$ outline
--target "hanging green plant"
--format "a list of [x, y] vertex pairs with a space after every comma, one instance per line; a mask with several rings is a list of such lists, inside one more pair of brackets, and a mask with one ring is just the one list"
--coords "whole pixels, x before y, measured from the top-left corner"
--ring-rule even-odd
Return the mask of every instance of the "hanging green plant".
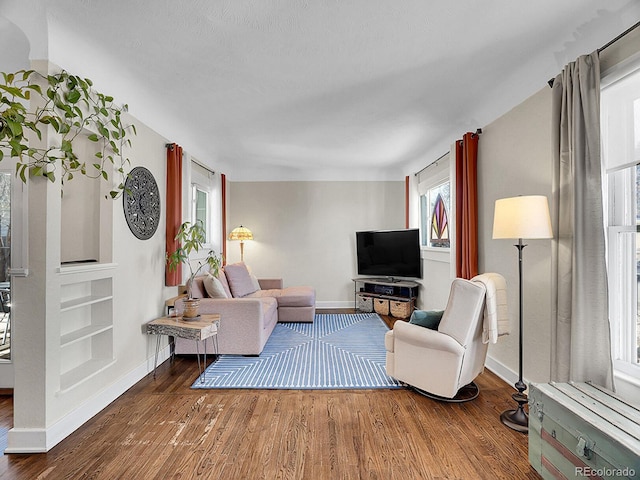
[[[28, 177], [45, 177], [52, 181], [56, 179], [56, 170], [61, 176], [62, 182], [72, 180], [76, 174], [108, 181], [111, 168], [122, 180], [108, 195], [112, 198], [118, 198], [124, 190], [125, 168], [131, 161], [123, 153], [124, 148], [132, 146], [128, 133], [136, 134], [135, 126], [123, 124], [122, 114], [127, 111], [128, 105], [118, 106], [113, 103], [114, 98], [95, 91], [91, 80], [73, 75], [65, 71], [45, 76], [33, 70], [21, 70], [14, 73], [2, 73], [3, 82], [0, 86], [0, 161], [6, 153], [17, 159], [16, 173], [25, 183]], [[74, 150], [74, 142], [78, 136], [89, 132], [87, 139], [99, 145], [93, 160], [88, 162], [78, 158]], [[44, 129], [52, 127], [58, 135], [59, 141], [48, 145], [31, 141], [34, 135], [42, 141]], [[41, 87], [41, 83], [46, 84], [46, 88]], [[35, 109], [29, 105], [36, 105]]]

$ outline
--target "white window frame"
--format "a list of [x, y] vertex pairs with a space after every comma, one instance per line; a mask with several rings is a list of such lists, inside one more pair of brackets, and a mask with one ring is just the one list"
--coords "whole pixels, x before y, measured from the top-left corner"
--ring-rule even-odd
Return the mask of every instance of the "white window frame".
[[[456, 223], [455, 212], [455, 162], [450, 161], [455, 150], [452, 150], [428, 166], [418, 174], [418, 183], [417, 188], [419, 197], [418, 202], [418, 207], [420, 210], [419, 222], [421, 235], [421, 245], [422, 257], [429, 260], [456, 264], [452, 260], [452, 252], [455, 252], [455, 227]], [[426, 240], [422, 238], [422, 232], [426, 229], [430, 231], [430, 224], [427, 226], [423, 225], [423, 218], [421, 208], [422, 203], [421, 198], [432, 189], [447, 182], [450, 182], [450, 209], [448, 213], [449, 233], [450, 243], [449, 247], [433, 247], [423, 244]], [[426, 219], [430, 222], [431, 215]]]
[[[640, 77], [640, 58], [636, 57], [608, 71], [601, 81], [601, 123], [603, 174], [603, 194], [607, 235], [607, 259], [609, 298], [609, 314], [611, 330], [611, 343], [614, 371], [640, 385], [640, 366], [637, 353], [638, 301], [637, 239], [638, 235], [636, 197], [636, 170], [640, 157], [634, 147], [634, 123], [633, 110], [629, 108], [628, 98], [617, 103], [616, 98], [625, 87], [625, 79], [630, 79], [629, 75]], [[635, 129], [639, 129], [640, 125], [635, 125]]]
[[[219, 187], [219, 183], [214, 171], [207, 167], [190, 156], [189, 163], [188, 188], [188, 210], [185, 217], [194, 224], [196, 220], [196, 194], [198, 190], [207, 194], [207, 208], [205, 229], [206, 233], [206, 242], [203, 246], [207, 249], [220, 249], [220, 241], [217, 239], [220, 233], [217, 223], [219, 212], [219, 205], [216, 200]], [[194, 254], [195, 258], [199, 257], [202, 253]]]
[[197, 183], [192, 183], [191, 186], [192, 201], [191, 210], [191, 221], [194, 225], [197, 221], [198, 201], [198, 192], [205, 194], [205, 205], [204, 226], [206, 239], [205, 244], [208, 245], [211, 243], [211, 215], [212, 217], [210, 194], [211, 196], [211, 189]]
[[[222, 229], [222, 217], [221, 180], [220, 174], [216, 174], [212, 169], [194, 158], [188, 152], [184, 152], [183, 157], [182, 202], [183, 209], [182, 214], [183, 221], [195, 222], [195, 210], [194, 193], [196, 188], [208, 193], [207, 212], [208, 225], [204, 226], [206, 230], [206, 242], [198, 252], [192, 252], [190, 256], [190, 262], [197, 262], [205, 258], [210, 250], [214, 250], [219, 255], [222, 251], [222, 247], [224, 240]], [[188, 269], [182, 269], [184, 282], [188, 274]]]
[[[447, 220], [447, 229], [449, 233], [449, 246], [433, 246], [431, 235], [432, 229], [433, 209], [431, 204], [432, 196], [436, 190], [446, 185], [449, 185], [449, 192], [451, 188], [451, 183], [449, 178], [446, 179], [428, 188], [426, 192], [420, 196], [421, 237], [421, 247], [440, 250], [450, 250], [450, 240], [451, 226], [450, 222], [451, 206], [451, 198], [449, 194], [449, 203], [446, 210]], [[426, 201], [423, 207], [423, 197]]]

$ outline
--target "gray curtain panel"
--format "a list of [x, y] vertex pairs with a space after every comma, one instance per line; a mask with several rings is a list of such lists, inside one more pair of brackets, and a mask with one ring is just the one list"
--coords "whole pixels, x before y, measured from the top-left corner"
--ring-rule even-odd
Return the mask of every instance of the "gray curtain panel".
[[613, 371], [611, 353], [603, 212], [600, 141], [600, 70], [598, 52], [580, 57], [569, 65], [554, 79], [552, 98], [553, 184], [553, 199], [551, 209], [553, 228], [556, 233], [552, 250], [552, 342], [551, 379], [558, 382], [575, 381], [589, 381], [613, 390]]

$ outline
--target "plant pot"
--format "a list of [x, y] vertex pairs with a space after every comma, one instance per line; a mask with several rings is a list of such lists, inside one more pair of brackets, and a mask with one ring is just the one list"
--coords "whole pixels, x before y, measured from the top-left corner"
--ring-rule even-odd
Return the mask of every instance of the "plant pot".
[[199, 299], [186, 299], [183, 301], [184, 307], [183, 318], [187, 320], [192, 319], [198, 317]]

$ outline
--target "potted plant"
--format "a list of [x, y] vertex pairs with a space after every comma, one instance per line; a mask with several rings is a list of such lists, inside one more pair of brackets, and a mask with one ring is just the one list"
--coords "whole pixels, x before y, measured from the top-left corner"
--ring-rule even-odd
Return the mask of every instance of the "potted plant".
[[[6, 153], [17, 159], [16, 173], [25, 184], [29, 177], [44, 177], [53, 182], [56, 178], [56, 169], [63, 183], [78, 175], [110, 181], [110, 170], [122, 179], [107, 196], [116, 199], [124, 192], [125, 168], [130, 162], [124, 153], [125, 147], [131, 147], [129, 132], [136, 133], [135, 126], [125, 124], [123, 118], [128, 106], [115, 106], [113, 97], [105, 95], [93, 89], [93, 81], [69, 73], [63, 70], [55, 74], [43, 75], [33, 70], [21, 70], [14, 73], [1, 73], [0, 86], [0, 162]], [[80, 158], [74, 149], [74, 142], [81, 133], [87, 135], [88, 140], [99, 146], [91, 161]], [[56, 133], [54, 141], [44, 141], [43, 136], [49, 130]]]
[[184, 301], [184, 310], [183, 317], [192, 319], [198, 316], [199, 299], [194, 299], [192, 289], [193, 280], [200, 271], [208, 264], [210, 274], [217, 276], [222, 262], [222, 257], [210, 249], [206, 256], [194, 262], [190, 261], [190, 254], [201, 250], [206, 240], [206, 235], [204, 227], [200, 220], [194, 223], [188, 222], [184, 222], [179, 228], [175, 238], [179, 243], [179, 247], [173, 252], [167, 254], [167, 265], [170, 270], [175, 270], [180, 263], [185, 264], [189, 269], [189, 277], [186, 284], [187, 290], [187, 297]]

